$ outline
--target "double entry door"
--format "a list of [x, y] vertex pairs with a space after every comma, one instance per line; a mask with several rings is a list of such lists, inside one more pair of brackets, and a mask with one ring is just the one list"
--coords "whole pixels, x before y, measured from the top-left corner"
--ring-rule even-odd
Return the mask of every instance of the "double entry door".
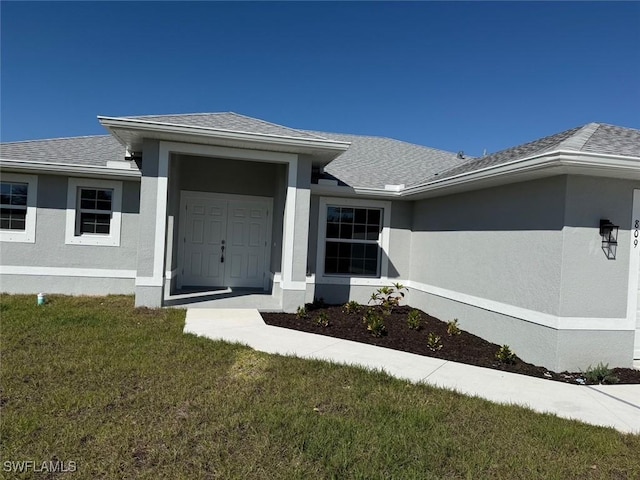
[[181, 195], [181, 223], [180, 240], [182, 244], [182, 268], [180, 285], [186, 286], [239, 287], [267, 289], [269, 280], [267, 274], [270, 257], [271, 223], [269, 216], [272, 205], [272, 198], [228, 195], [183, 191]]

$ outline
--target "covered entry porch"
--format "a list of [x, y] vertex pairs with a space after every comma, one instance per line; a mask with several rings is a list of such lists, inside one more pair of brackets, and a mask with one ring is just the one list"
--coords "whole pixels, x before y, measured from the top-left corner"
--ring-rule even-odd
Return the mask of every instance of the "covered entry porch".
[[197, 145], [169, 145], [169, 167], [163, 305], [172, 306], [206, 303], [224, 307], [251, 307], [274, 310], [291, 310], [304, 303], [306, 291], [306, 252], [293, 247], [302, 242], [307, 243], [308, 226], [296, 222], [296, 218], [309, 218], [309, 189], [312, 161], [297, 154]]
[[348, 143], [332, 141], [309, 134], [309, 138], [229, 131], [212, 128], [178, 126], [137, 119], [102, 119], [101, 123], [126, 144], [133, 157], [137, 157], [142, 174], [140, 196], [138, 264], [135, 287], [136, 306], [153, 307], [208, 303], [228, 306], [290, 311], [305, 303], [307, 290], [306, 282], [309, 224], [311, 171], [313, 166], [322, 167], [348, 148]]

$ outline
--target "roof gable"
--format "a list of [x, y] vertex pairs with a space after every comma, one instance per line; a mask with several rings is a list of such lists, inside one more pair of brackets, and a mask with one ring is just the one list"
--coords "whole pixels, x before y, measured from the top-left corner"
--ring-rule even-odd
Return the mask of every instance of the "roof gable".
[[326, 138], [307, 132], [287, 127], [255, 118], [250, 117], [231, 112], [222, 112], [220, 113], [206, 113], [174, 115], [155, 115], [118, 117], [125, 119], [132, 119], [160, 123], [178, 125], [192, 127], [198, 127], [215, 129], [246, 133], [270, 135], [297, 138], [311, 138], [324, 139]]

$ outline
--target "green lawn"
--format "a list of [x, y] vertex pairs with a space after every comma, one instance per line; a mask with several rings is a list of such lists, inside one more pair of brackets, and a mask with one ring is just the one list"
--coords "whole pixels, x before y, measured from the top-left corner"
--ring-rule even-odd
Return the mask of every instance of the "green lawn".
[[[355, 368], [259, 353], [243, 347], [182, 334], [185, 311], [134, 309], [132, 297], [77, 298], [53, 296], [48, 305], [37, 307], [35, 296], [1, 296], [1, 474], [12, 479], [17, 474], [5, 472], [9, 461], [34, 461], [36, 465], [52, 460], [76, 463], [77, 471], [54, 478], [135, 478], [340, 479], [457, 478], [482, 479], [598, 478], [607, 479], [640, 478], [640, 436], [624, 435], [610, 429], [589, 426], [516, 407], [506, 407]], [[29, 472], [16, 478], [49, 478], [46, 474]]]

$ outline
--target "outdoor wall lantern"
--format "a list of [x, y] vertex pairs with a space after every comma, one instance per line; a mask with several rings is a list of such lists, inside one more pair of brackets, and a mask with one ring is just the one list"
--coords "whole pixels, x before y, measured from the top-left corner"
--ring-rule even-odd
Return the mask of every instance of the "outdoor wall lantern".
[[602, 249], [608, 259], [616, 259], [617, 241], [619, 226], [615, 225], [608, 219], [600, 219], [600, 225], [599, 232], [602, 239]]

